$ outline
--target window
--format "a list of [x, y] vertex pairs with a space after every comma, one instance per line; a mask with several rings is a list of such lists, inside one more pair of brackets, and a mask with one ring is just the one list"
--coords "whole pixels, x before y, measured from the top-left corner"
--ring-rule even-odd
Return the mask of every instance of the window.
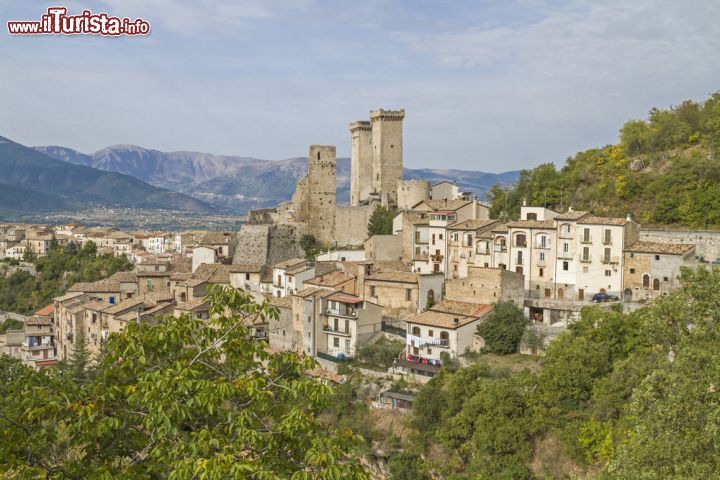
[[648, 274], [644, 274], [642, 278], [642, 284], [643, 288], [649, 288], [650, 284], [650, 278]]
[[433, 330], [429, 330], [428, 332], [428, 336], [431, 337], [435, 336], [434, 335], [434, 331]]
[[655, 255], [655, 260], [660, 260], [660, 255]]
[[526, 216], [526, 220], [537, 220], [537, 213], [527, 213]]
[[432, 245], [435, 245], [435, 242], [436, 236], [437, 235], [433, 234], [431, 236], [431, 241]]
[[584, 267], [583, 268], [583, 273], [588, 273], [588, 271], [589, 271], [587, 266], [586, 266]]
[[443, 340], [449, 340], [449, 333], [445, 331], [441, 331], [443, 332], [440, 332], [440, 339]]
[[419, 348], [417, 347], [413, 347], [413, 353], [414, 355], [418, 355], [419, 353]]
[[339, 347], [340, 343], [339, 340], [340, 339], [336, 337], [334, 338], [333, 339], [333, 346], [335, 347]]
[[590, 261], [589, 248], [590, 247], [583, 247], [583, 249], [582, 260], [586, 262]]
[[438, 234], [438, 238], [439, 240], [443, 240], [443, 234]]
[[430, 355], [432, 354], [432, 350], [429, 346], [427, 349], [427, 354]]
[[114, 296], [110, 296], [109, 299], [109, 303], [114, 305], [115, 303], [115, 298]]
[[635, 274], [636, 271], [635, 268], [630, 268], [629, 271], [630, 274]]
[[375, 297], [375, 286], [370, 286], [370, 295], [371, 297]]
[[566, 241], [564, 244], [563, 242], [563, 251], [564, 253], [568, 253], [569, 251], [569, 245]]
[[542, 261], [546, 260], [545, 259], [545, 254], [544, 252], [540, 252], [539, 256], [539, 260]]
[[527, 243], [525, 234], [517, 234], [515, 238], [515, 246], [520, 247], [525, 247]]
[[517, 262], [516, 260], [517, 265], [522, 265], [523, 263], [523, 253], [522, 251], [518, 251], [517, 254]]
[[420, 328], [416, 326], [412, 328], [412, 334], [418, 336], [420, 335]]
[[245, 279], [249, 281], [250, 279], [250, 273], [246, 273], [245, 275]]
[[663, 277], [663, 281], [667, 282], [668, 281], [668, 277]]
[[346, 318], [344, 323], [345, 331], [347, 333], [351, 332], [350, 331], [349, 320], [347, 319]]
[[569, 269], [569, 263], [568, 261], [564, 261], [563, 264], [563, 269], [564, 271], [568, 271]]
[[612, 271], [610, 270], [605, 270], [605, 275], [606, 277], [610, 277], [612, 275]]
[[659, 290], [660, 288], [660, 283], [659, 279], [653, 279], [653, 290]]
[[609, 229], [605, 229], [604, 232], [604, 243], [609, 244], [612, 242], [611, 234], [611, 230]]
[[345, 351], [348, 352], [349, 352], [351, 347], [351, 343], [350, 339], [346, 339], [345, 342]]
[[539, 268], [539, 277], [543, 277], [544, 275], [544, 268]]
[[606, 262], [610, 262], [611, 249], [609, 248], [605, 248], [604, 251], [604, 261]]
[[583, 242], [587, 242], [586, 243], [590, 242], [591, 237], [590, 236], [590, 229], [588, 228], [584, 228], [583, 233]]

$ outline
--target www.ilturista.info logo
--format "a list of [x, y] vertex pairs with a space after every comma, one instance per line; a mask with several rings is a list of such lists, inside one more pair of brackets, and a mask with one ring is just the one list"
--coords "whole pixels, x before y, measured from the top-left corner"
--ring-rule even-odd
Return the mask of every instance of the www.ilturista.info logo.
[[140, 18], [133, 20], [111, 16], [106, 13], [93, 14], [90, 10], [85, 10], [79, 15], [67, 15], [67, 7], [50, 7], [42, 17], [40, 21], [7, 21], [9, 35], [40, 35], [44, 34], [57, 35], [70, 35], [87, 34], [113, 36], [130, 35], [148, 35], [150, 31], [150, 23]]

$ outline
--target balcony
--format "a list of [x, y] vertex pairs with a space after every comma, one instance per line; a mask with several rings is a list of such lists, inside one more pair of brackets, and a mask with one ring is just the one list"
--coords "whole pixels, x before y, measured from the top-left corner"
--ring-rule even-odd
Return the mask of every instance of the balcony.
[[327, 315], [347, 317], [355, 318], [357, 317], [357, 313], [356, 309], [345, 309], [327, 308], [324, 313]]
[[545, 260], [538, 260], [537, 265], [539, 267], [546, 267], [547, 265]]
[[570, 252], [559, 252], [557, 255], [558, 258], [571, 259], [573, 258], [573, 254]]
[[564, 231], [560, 231], [558, 237], [564, 239], [572, 239], [573, 237], [573, 233], [571, 232]]
[[604, 237], [602, 243], [605, 245], [612, 245], [612, 238]]
[[323, 328], [324, 333], [343, 336], [351, 337], [351, 333], [350, 331], [340, 330], [336, 330], [330, 325], [324, 325]]
[[601, 259], [602, 263], [607, 264], [618, 264], [619, 262], [619, 257], [617, 256], [602, 256]]
[[494, 249], [495, 252], [498, 253], [503, 253], [507, 252], [507, 246], [497, 245], [496, 245]]
[[585, 256], [581, 255], [580, 257], [579, 255], [579, 261], [582, 263], [592, 263], [591, 256]]
[[514, 246], [519, 248], [523, 248], [527, 247], [527, 242], [516, 242]]
[[585, 235], [581, 237], [580, 241], [584, 244], [591, 244], [592, 242], [592, 236], [588, 235]]
[[407, 345], [411, 347], [420, 347], [429, 346], [434, 347], [449, 348], [449, 339], [442, 339], [430, 337], [421, 337], [414, 335], [408, 334], [406, 338], [407, 338]]
[[549, 242], [544, 243], [538, 242], [535, 244], [535, 248], [540, 249], [550, 249], [550, 245]]
[[430, 258], [433, 262], [442, 262], [444, 258], [444, 256], [442, 255], [431, 255]]

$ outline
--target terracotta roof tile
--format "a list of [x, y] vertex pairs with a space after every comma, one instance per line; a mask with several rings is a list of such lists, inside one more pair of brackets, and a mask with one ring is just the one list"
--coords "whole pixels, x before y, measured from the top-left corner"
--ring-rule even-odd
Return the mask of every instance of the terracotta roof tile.
[[672, 255], [683, 255], [695, 247], [691, 244], [655, 242], [643, 241], [638, 241], [625, 248], [625, 252], [640, 253], [669, 254]]

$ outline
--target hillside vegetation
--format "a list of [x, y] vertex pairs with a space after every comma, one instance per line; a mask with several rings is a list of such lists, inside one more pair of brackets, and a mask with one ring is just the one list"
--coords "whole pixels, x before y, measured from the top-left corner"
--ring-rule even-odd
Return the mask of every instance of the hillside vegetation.
[[513, 188], [493, 187], [489, 194], [491, 205], [491, 218], [516, 218], [524, 198], [531, 205], [545, 205], [554, 209], [564, 209], [571, 205], [576, 209], [589, 210], [599, 215], [622, 216], [630, 214], [643, 224], [672, 224], [698, 228], [720, 226], [720, 91], [700, 103], [688, 101], [666, 110], [652, 109], [647, 120], [631, 120], [624, 124], [620, 131], [619, 143], [581, 152], [566, 160], [565, 165], [559, 170], [551, 163], [540, 165], [534, 169], [522, 171], [518, 182]]
[[720, 448], [716, 439], [720, 423], [720, 399], [719, 395], [720, 355], [715, 347], [720, 339], [720, 311], [717, 307], [720, 296], [720, 269], [685, 271], [682, 276], [684, 289], [647, 307], [627, 314], [590, 307], [582, 311], [582, 318], [550, 344], [538, 373], [525, 370], [512, 373], [481, 364], [453, 371], [445, 369], [416, 395], [410, 425], [412, 429], [401, 446], [403, 452], [417, 471], [435, 472], [433, 478], [538, 480], [572, 478], [591, 480], [637, 479], [654, 480], [716, 478], [720, 467]]

